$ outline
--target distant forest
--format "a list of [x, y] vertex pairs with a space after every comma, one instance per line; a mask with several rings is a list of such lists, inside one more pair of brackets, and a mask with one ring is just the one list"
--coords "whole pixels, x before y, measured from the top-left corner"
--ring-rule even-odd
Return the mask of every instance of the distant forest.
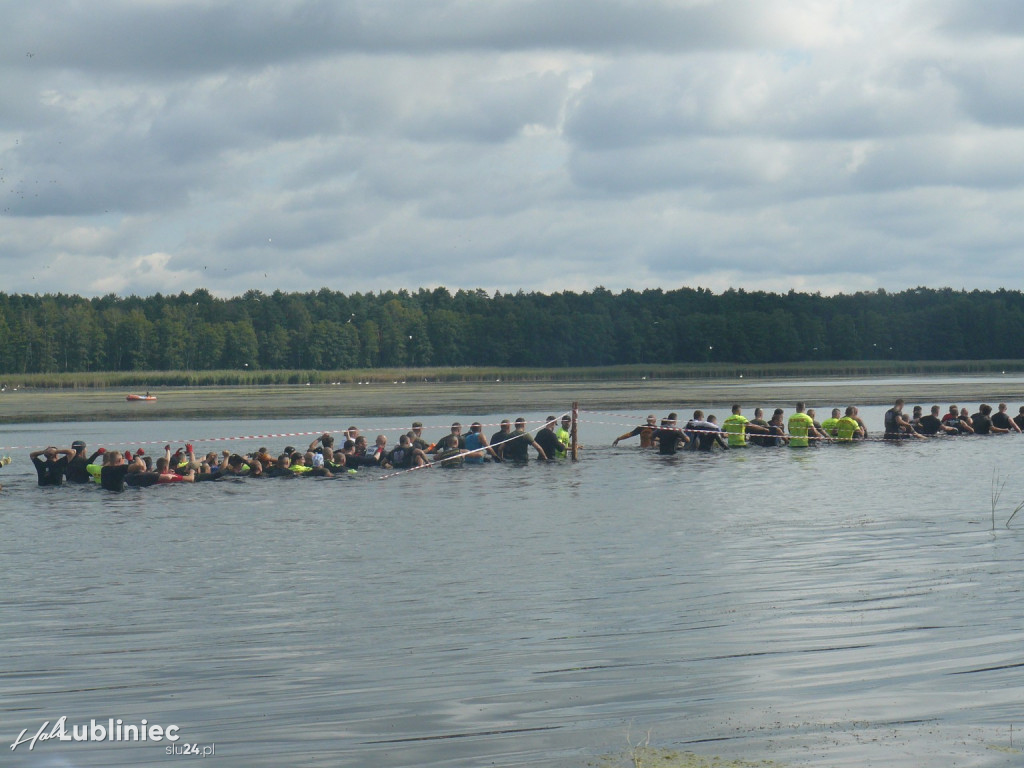
[[327, 289], [309, 293], [250, 292], [224, 300], [201, 290], [173, 295], [86, 298], [64, 295], [0, 295], [0, 373], [257, 369], [332, 370], [429, 366], [573, 367], [630, 364], [719, 363], [755, 364], [840, 360], [987, 360], [1024, 358], [1024, 294], [1016, 291], [960, 291], [922, 288], [895, 293], [880, 291], [829, 297], [793, 292], [784, 295], [731, 289], [719, 295], [705, 289], [624, 291], [616, 294], [602, 288], [582, 293], [494, 293], [441, 289], [344, 295]]

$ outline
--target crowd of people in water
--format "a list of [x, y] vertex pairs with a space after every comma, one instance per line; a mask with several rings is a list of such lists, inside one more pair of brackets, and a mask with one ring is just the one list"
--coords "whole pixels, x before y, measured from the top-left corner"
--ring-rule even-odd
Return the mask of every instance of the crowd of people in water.
[[[641, 447], [658, 449], [660, 454], [674, 454], [681, 450], [711, 451], [717, 448], [728, 449], [751, 446], [804, 448], [831, 443], [852, 443], [869, 439], [869, 432], [856, 406], [832, 409], [829, 417], [819, 422], [815, 410], [798, 401], [794, 413], [787, 418], [782, 408], [775, 409], [770, 420], [765, 420], [763, 408], [755, 408], [753, 420], [745, 417], [739, 404], [732, 405], [731, 414], [719, 424], [717, 417], [699, 410], [681, 427], [676, 413], [670, 413], [659, 421], [654, 414], [648, 415], [647, 422], [616, 438], [611, 445], [639, 436]], [[968, 434], [986, 435], [1024, 431], [1024, 406], [1020, 407], [1017, 417], [1009, 417], [1007, 404], [1000, 403], [995, 413], [990, 405], [982, 403], [972, 416], [968, 408], [950, 405], [946, 415], [941, 415], [941, 407], [935, 404], [926, 415], [922, 406], [915, 406], [910, 417], [903, 412], [905, 403], [901, 398], [885, 413], [882, 440], [893, 441]]]
[[94, 483], [110, 491], [172, 483], [190, 483], [238, 478], [270, 477], [274, 478], [331, 477], [354, 473], [366, 467], [400, 471], [437, 466], [447, 468], [490, 462], [528, 462], [532, 451], [538, 460], [561, 460], [569, 456], [571, 437], [571, 416], [565, 415], [559, 419], [550, 415], [535, 435], [527, 431], [525, 418], [500, 421], [499, 430], [487, 438], [479, 421], [472, 423], [464, 435], [461, 423], [452, 423], [450, 432], [432, 443], [422, 437], [423, 424], [415, 421], [408, 432], [400, 436], [397, 446], [389, 446], [387, 436], [378, 434], [372, 447], [356, 426], [345, 429], [339, 440], [327, 432], [317, 437], [305, 448], [287, 447], [275, 457], [264, 446], [251, 453], [242, 454], [226, 450], [198, 455], [190, 443], [173, 452], [169, 444], [155, 460], [142, 447], [135, 450], [108, 450], [101, 446], [89, 455], [85, 441], [75, 440], [68, 449], [51, 446], [30, 453], [40, 487]]
[[[501, 420], [499, 430], [487, 438], [480, 422], [473, 422], [465, 434], [459, 421], [451, 425], [450, 432], [433, 442], [423, 439], [423, 423], [417, 422], [390, 447], [384, 434], [378, 435], [372, 446], [354, 425], [343, 431], [337, 441], [330, 432], [317, 436], [306, 448], [287, 447], [274, 457], [265, 446], [246, 454], [226, 450], [197, 455], [191, 443], [173, 451], [169, 444], [155, 460], [142, 447], [134, 451], [97, 449], [89, 455], [85, 442], [76, 439], [69, 448], [48, 447], [29, 453], [40, 486], [97, 484], [111, 492], [133, 487], [259, 477], [283, 478], [330, 477], [355, 473], [366, 467], [399, 471], [433, 467], [449, 468], [491, 462], [529, 462], [532, 452], [538, 460], [565, 460], [571, 451], [572, 419], [567, 413], [559, 419], [550, 415], [534, 435], [527, 431], [524, 418]], [[816, 411], [799, 402], [787, 419], [784, 408], [776, 408], [769, 420], [759, 407], [748, 420], [739, 404], [732, 405], [731, 414], [720, 423], [715, 415], [696, 410], [683, 426], [674, 412], [659, 421], [652, 413], [644, 423], [614, 439], [612, 446], [637, 436], [642, 448], [656, 448], [660, 454], [674, 454], [682, 450], [707, 451], [753, 446], [807, 448], [830, 443], [849, 444], [872, 439], [856, 405], [831, 409], [831, 415], [819, 422]], [[995, 410], [983, 402], [973, 415], [968, 408], [951, 404], [944, 415], [937, 404], [927, 414], [917, 405], [908, 416], [902, 398], [886, 411], [881, 439], [888, 442], [969, 434], [986, 435], [1024, 431], [1024, 405], [1013, 418], [1004, 402]], [[4, 456], [0, 468], [11, 461]]]

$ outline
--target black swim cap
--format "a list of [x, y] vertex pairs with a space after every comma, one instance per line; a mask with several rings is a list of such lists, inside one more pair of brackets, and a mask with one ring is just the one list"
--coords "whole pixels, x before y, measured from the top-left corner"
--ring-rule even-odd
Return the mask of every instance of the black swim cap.
[[77, 450], [86, 448], [86, 443], [81, 440], [76, 440], [71, 443], [71, 448]]

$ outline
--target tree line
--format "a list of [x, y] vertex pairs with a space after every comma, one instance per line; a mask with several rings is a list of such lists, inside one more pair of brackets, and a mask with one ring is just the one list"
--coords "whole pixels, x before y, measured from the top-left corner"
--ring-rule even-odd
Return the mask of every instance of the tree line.
[[336, 370], [431, 366], [567, 367], [633, 364], [712, 363], [762, 364], [836, 360], [987, 360], [1024, 358], [1024, 294], [1018, 291], [971, 291], [921, 288], [895, 293], [879, 291], [833, 296], [792, 292], [785, 294], [731, 290], [718, 294], [703, 288], [628, 290], [616, 294], [601, 287], [580, 293], [488, 293], [482, 290], [450, 292], [442, 288], [347, 294], [326, 289], [304, 293], [249, 291], [238, 297], [219, 298], [202, 289], [176, 295], [83, 297], [59, 294], [0, 294], [0, 373], [254, 369]]

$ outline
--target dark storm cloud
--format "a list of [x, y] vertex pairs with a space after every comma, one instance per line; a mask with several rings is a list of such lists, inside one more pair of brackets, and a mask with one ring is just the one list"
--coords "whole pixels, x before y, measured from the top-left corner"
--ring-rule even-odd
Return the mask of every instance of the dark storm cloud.
[[44, 2], [28, 5], [11, 19], [3, 38], [40, 55], [40, 65], [122, 74], [129, 71], [165, 78], [176, 73], [255, 67], [345, 53], [409, 54], [560, 49], [594, 51], [637, 50], [696, 50], [764, 44], [770, 35], [784, 34], [785, 27], [771, 15], [771, 3], [725, 2], [716, 3], [630, 2], [623, 0], [588, 0], [584, 2], [550, 2], [546, 0], [493, 0], [486, 2], [404, 0], [400, 2], [314, 0], [303, 2], [139, 2], [125, 0], [84, 5], [73, 2]]
[[945, 20], [940, 27], [946, 33], [954, 37], [1024, 36], [1024, 6], [1014, 0], [953, 0]]

